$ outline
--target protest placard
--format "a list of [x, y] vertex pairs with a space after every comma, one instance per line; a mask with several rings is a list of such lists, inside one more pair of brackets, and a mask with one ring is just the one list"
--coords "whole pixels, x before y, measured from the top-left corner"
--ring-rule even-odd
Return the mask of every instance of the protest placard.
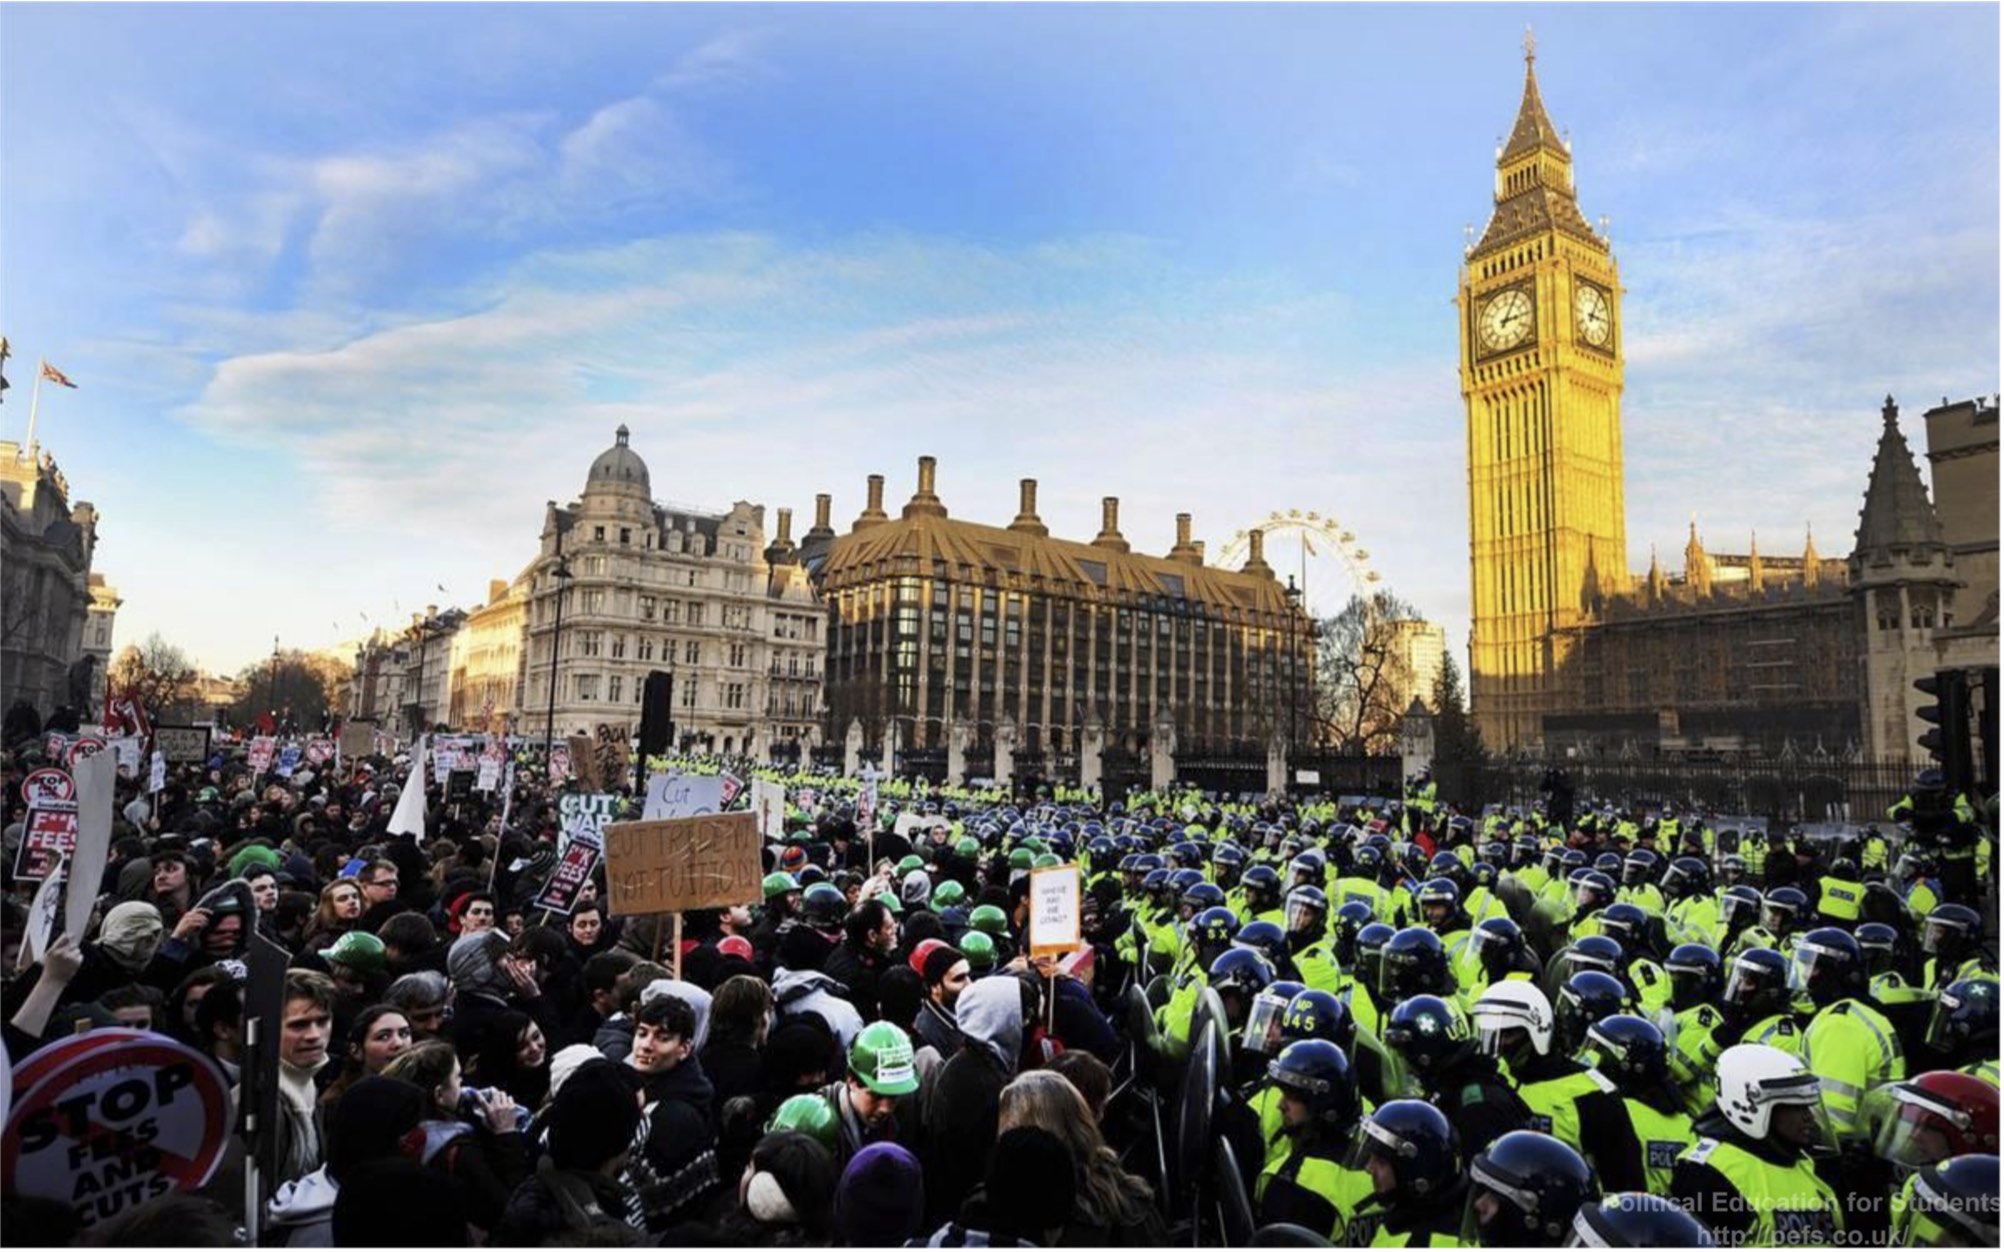
[[377, 728], [375, 723], [362, 720], [349, 720], [342, 725], [339, 738], [340, 753], [344, 758], [353, 759], [371, 755], [374, 750], [374, 740]]
[[247, 750], [247, 761], [254, 773], [265, 774], [271, 767], [276, 754], [277, 744], [275, 737], [260, 735], [252, 739]]
[[609, 793], [567, 793], [559, 797], [559, 852], [564, 852], [573, 841], [581, 841], [595, 848], [602, 848], [604, 843], [604, 829], [612, 820], [616, 807], [616, 797]]
[[286, 744], [279, 750], [274, 771], [278, 777], [289, 779], [296, 773], [304, 758], [304, 748], [298, 744]]
[[45, 803], [29, 809], [25, 818], [22, 840], [16, 859], [15, 876], [17, 880], [39, 882], [46, 878], [60, 861], [74, 853], [77, 840], [77, 810], [74, 802], [62, 805]]
[[593, 740], [588, 736], [571, 736], [568, 741], [566, 760], [570, 771], [590, 792], [604, 791], [609, 783], [601, 775], [599, 768], [599, 758], [594, 749]]
[[30, 904], [24, 935], [23, 950], [20, 959], [23, 968], [30, 963], [40, 961], [54, 932], [55, 915], [62, 899], [61, 886], [64, 878], [60, 865], [43, 882]]
[[723, 812], [727, 805], [725, 777], [718, 775], [693, 775], [669, 773], [649, 776], [641, 820], [653, 821]]
[[115, 757], [118, 767], [126, 770], [133, 775], [138, 774], [142, 761], [143, 740], [139, 735], [114, 737], [107, 741], [108, 747]]
[[207, 1182], [228, 1145], [232, 1102], [229, 1087], [217, 1065], [197, 1051], [164, 1036], [151, 1033], [76, 1047], [39, 1072], [32, 1086], [18, 1089], [0, 1147], [0, 1168], [14, 1193], [67, 1204], [85, 1228], [109, 1221], [170, 1190], [194, 1191]]
[[548, 775], [551, 783], [560, 783], [571, 776], [572, 769], [569, 746], [565, 744], [556, 744], [551, 746], [548, 762]]
[[82, 762], [76, 770], [77, 804], [70, 844], [70, 882], [66, 895], [65, 931], [74, 940], [81, 943], [109, 856], [116, 785], [115, 771], [108, 757], [99, 757]]
[[45, 767], [34, 770], [24, 778], [20, 788], [24, 804], [31, 807], [46, 803], [63, 804], [74, 803], [76, 796], [75, 784], [71, 774], [63, 769]]
[[549, 879], [531, 903], [531, 909], [541, 909], [568, 917], [575, 907], [579, 891], [595, 870], [601, 855], [598, 847], [579, 838], [570, 842], [552, 870]]
[[751, 785], [752, 795], [751, 803], [753, 812], [758, 816], [759, 827], [762, 837], [769, 840], [779, 840], [785, 835], [786, 793], [782, 784], [770, 780], [754, 779]]
[[756, 815], [749, 811], [656, 821], [613, 823], [604, 831], [609, 902], [616, 915], [628, 916], [755, 903], [761, 898], [762, 863]]
[[335, 739], [328, 736], [313, 736], [306, 741], [305, 754], [307, 762], [317, 769], [335, 759], [337, 747]]
[[71, 740], [68, 745], [65, 760], [73, 769], [78, 761], [106, 750], [107, 742], [103, 737], [92, 735], [84, 735]]
[[1030, 881], [1029, 949], [1032, 956], [1058, 955], [1073, 952], [1081, 945], [1081, 877], [1078, 865], [1062, 865], [1031, 870]]

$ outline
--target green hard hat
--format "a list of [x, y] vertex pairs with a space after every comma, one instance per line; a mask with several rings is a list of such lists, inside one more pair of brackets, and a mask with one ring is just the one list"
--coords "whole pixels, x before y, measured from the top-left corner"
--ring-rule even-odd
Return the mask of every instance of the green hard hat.
[[880, 1021], [867, 1026], [856, 1036], [849, 1053], [849, 1073], [875, 1094], [893, 1096], [909, 1094], [917, 1089], [918, 1081], [911, 1042], [903, 1030], [892, 1023]]
[[1033, 854], [1041, 854], [1048, 851], [1048, 844], [1042, 837], [1032, 836], [1022, 840], [1019, 846], [1022, 850], [1027, 850]]
[[817, 1140], [832, 1152], [839, 1148], [839, 1120], [836, 1111], [824, 1096], [809, 1093], [792, 1096], [781, 1104], [766, 1125], [766, 1133], [789, 1130], [802, 1132]]
[[764, 899], [769, 902], [778, 897], [801, 889], [797, 880], [790, 874], [783, 872], [774, 872], [765, 877], [762, 884]]
[[995, 943], [989, 934], [977, 930], [968, 932], [962, 936], [958, 948], [969, 964], [970, 972], [978, 975], [992, 969], [998, 960]]
[[327, 962], [343, 964], [362, 973], [382, 973], [386, 968], [386, 951], [383, 942], [375, 935], [361, 931], [350, 931], [339, 938], [330, 949], [319, 950], [318, 955]]
[[902, 916], [903, 907], [895, 892], [886, 891], [878, 894], [875, 898], [881, 903], [895, 916]]
[[915, 854], [904, 856], [896, 865], [896, 872], [900, 877], [912, 871], [925, 868], [923, 858]]
[[1008, 865], [1013, 870], [1021, 869], [1026, 870], [1032, 867], [1036, 854], [1027, 847], [1018, 847], [1009, 854]]
[[969, 924], [973, 931], [991, 935], [1006, 933], [1008, 924], [1006, 916], [1001, 908], [992, 904], [985, 904], [977, 907], [970, 913]]
[[1044, 853], [1037, 856], [1032, 864], [1032, 868], [1037, 869], [1051, 868], [1063, 864], [1062, 858], [1053, 853]]
[[954, 848], [956, 855], [969, 859], [978, 858], [980, 851], [980, 842], [972, 836], [963, 836], [956, 841]]
[[960, 904], [965, 899], [965, 890], [958, 881], [949, 880], [940, 883], [933, 891], [930, 903], [934, 911]]

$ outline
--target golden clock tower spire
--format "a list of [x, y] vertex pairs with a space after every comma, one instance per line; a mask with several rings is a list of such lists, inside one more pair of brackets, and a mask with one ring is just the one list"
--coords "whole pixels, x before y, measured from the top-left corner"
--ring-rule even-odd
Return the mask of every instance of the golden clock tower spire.
[[1590, 589], [1611, 597], [1627, 590], [1627, 563], [1619, 403], [1623, 384], [1619, 275], [1607, 240], [1589, 224], [1577, 205], [1570, 144], [1547, 115], [1535, 74], [1536, 42], [1526, 29], [1524, 90], [1515, 123], [1497, 155], [1494, 208], [1480, 239], [1466, 251], [1456, 303], [1460, 317], [1460, 373], [1467, 418], [1471, 560], [1470, 692], [1473, 711], [1488, 747], [1536, 744], [1567, 664], [1564, 630], [1583, 619]]

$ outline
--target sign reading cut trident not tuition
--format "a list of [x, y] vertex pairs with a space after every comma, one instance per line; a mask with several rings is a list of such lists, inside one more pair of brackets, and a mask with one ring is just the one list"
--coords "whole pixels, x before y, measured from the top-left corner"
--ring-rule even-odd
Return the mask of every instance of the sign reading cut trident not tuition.
[[757, 814], [744, 811], [665, 820], [615, 823], [604, 828], [609, 903], [615, 915], [628, 916], [755, 903], [759, 899], [762, 870]]

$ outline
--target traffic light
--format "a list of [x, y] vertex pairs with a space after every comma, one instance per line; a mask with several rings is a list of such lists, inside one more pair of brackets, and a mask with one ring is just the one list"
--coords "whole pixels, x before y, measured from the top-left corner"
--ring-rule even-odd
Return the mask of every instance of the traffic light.
[[1944, 669], [1915, 680], [1914, 687], [1933, 699], [1933, 703], [1922, 705], [1917, 711], [1918, 717], [1930, 727], [1918, 737], [1918, 743], [1938, 763], [1950, 795], [1960, 794], [1971, 782], [1972, 765], [1968, 715], [1969, 709], [1968, 675], [1960, 669]]

